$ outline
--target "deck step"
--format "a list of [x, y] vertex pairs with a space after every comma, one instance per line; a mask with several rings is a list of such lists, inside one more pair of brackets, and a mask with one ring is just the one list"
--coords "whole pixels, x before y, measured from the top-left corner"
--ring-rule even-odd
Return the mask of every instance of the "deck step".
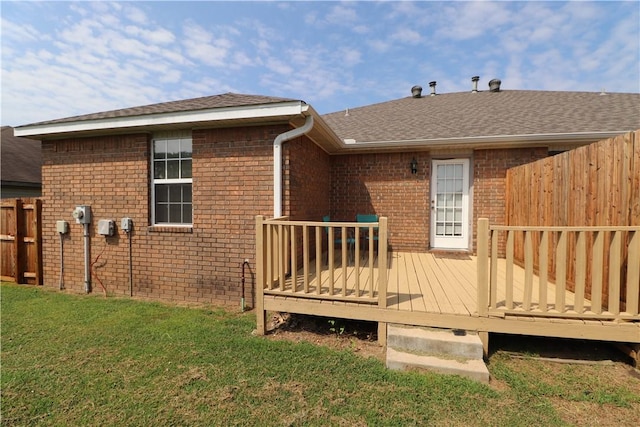
[[483, 349], [481, 340], [476, 334], [463, 331], [405, 326], [401, 325], [388, 325], [386, 365], [389, 369], [404, 370], [415, 368], [446, 374], [461, 375], [485, 383], [489, 383], [489, 372], [483, 360]]

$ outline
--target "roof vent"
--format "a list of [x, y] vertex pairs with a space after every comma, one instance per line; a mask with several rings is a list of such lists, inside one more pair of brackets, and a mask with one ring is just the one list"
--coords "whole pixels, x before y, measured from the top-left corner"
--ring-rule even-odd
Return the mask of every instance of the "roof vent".
[[417, 85], [416, 85], [411, 88], [412, 97], [415, 98], [421, 98], [422, 88], [421, 86]]
[[432, 81], [428, 83], [431, 89], [431, 96], [435, 96], [436, 94], [436, 81]]
[[500, 90], [501, 80], [499, 79], [491, 79], [493, 80], [489, 81], [489, 90], [492, 92], [499, 92]]
[[471, 78], [472, 84], [472, 93], [477, 93], [478, 91], [478, 82], [480, 78], [479, 76], [474, 76]]

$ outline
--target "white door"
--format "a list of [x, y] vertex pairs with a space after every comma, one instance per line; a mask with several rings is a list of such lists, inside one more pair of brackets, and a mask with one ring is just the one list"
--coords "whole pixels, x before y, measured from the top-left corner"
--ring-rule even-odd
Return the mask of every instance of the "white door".
[[469, 159], [452, 159], [450, 160], [433, 160], [431, 184], [432, 189], [431, 208], [431, 244], [432, 248], [455, 249], [469, 249]]

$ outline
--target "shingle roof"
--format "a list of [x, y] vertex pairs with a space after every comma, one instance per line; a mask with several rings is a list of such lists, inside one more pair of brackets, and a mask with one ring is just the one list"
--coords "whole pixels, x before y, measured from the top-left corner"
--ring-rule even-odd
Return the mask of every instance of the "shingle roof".
[[0, 142], [1, 150], [1, 181], [28, 183], [41, 183], [41, 174], [42, 158], [40, 141], [14, 136], [13, 128], [9, 126], [3, 126], [1, 129], [1, 138]]
[[182, 112], [234, 107], [269, 104], [294, 101], [298, 100], [268, 96], [228, 93], [216, 95], [183, 100], [173, 101], [102, 112], [71, 117], [35, 123], [30, 125], [42, 125], [83, 121], [105, 119], [140, 116], [155, 114]]
[[498, 92], [468, 92], [441, 94], [419, 98], [409, 97], [348, 110], [348, 115], [343, 111], [327, 114], [322, 117], [341, 139], [353, 139], [358, 142], [401, 141], [512, 135], [558, 134], [584, 132], [624, 131], [640, 129], [640, 94], [610, 93], [603, 95], [599, 93], [514, 90], [506, 90]]

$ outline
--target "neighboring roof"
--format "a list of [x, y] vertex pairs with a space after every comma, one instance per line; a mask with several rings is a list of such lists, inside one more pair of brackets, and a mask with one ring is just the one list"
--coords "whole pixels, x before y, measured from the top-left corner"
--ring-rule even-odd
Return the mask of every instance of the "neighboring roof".
[[40, 141], [14, 136], [14, 129], [9, 126], [2, 126], [0, 143], [1, 151], [1, 181], [6, 184], [10, 183], [14, 184], [18, 183], [41, 184], [41, 174], [42, 158]]
[[476, 93], [468, 92], [429, 95], [418, 98], [409, 97], [348, 110], [327, 114], [322, 117], [341, 139], [355, 144], [373, 142], [423, 141], [506, 136], [579, 134], [611, 132], [616, 133], [640, 129], [640, 94], [571, 92], [515, 90], [503, 90], [498, 92], [485, 91]]

